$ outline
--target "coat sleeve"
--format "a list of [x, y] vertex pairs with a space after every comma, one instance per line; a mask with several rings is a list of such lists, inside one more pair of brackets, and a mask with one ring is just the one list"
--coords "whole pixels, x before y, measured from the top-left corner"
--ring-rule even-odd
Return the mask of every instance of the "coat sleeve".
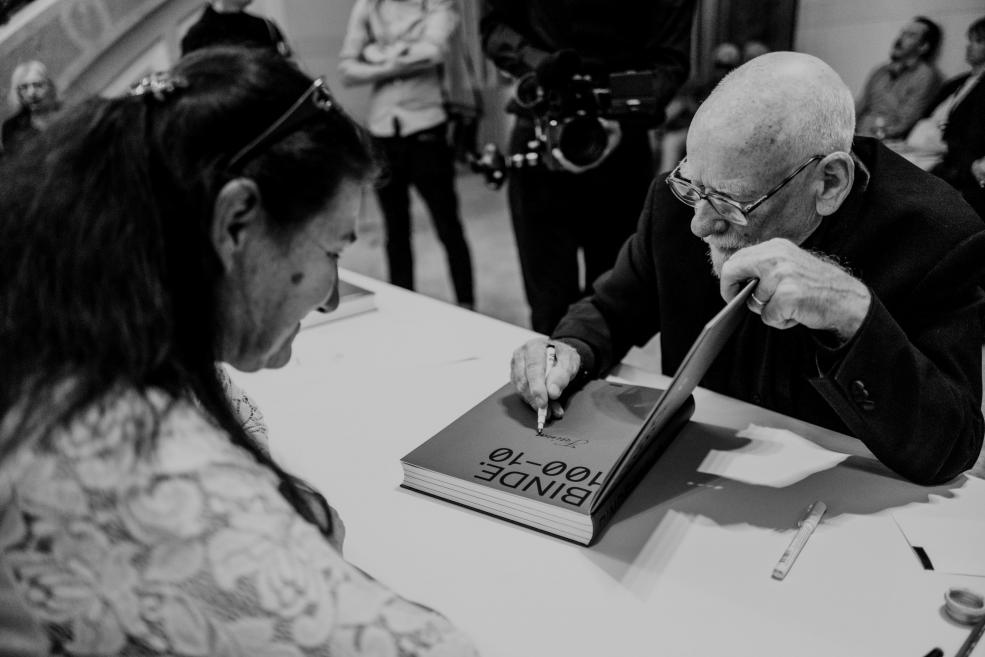
[[[853, 433], [886, 465], [909, 480], [928, 485], [948, 481], [973, 465], [981, 450], [983, 433], [981, 351], [985, 325], [983, 318], [985, 295], [980, 288], [964, 284], [955, 278], [958, 270], [967, 269], [966, 277], [975, 266], [973, 253], [982, 257], [985, 233], [972, 236], [927, 276], [919, 288], [939, 290], [935, 308], [913, 312], [910, 317], [894, 317], [875, 295], [863, 325], [841, 358], [811, 383]], [[962, 294], [948, 294], [947, 289], [962, 289]], [[914, 291], [914, 299], [921, 295], [919, 289]]]
[[[573, 345], [579, 348], [588, 374], [594, 376], [603, 373], [619, 362], [633, 345], [643, 344], [659, 331], [660, 321], [657, 278], [652, 247], [654, 223], [659, 217], [660, 178], [651, 185], [636, 232], [625, 242], [612, 269], [600, 276], [594, 283], [594, 293], [573, 305], [559, 323], [551, 337], [558, 339], [573, 339]], [[590, 354], [584, 353], [586, 345], [591, 350]]]

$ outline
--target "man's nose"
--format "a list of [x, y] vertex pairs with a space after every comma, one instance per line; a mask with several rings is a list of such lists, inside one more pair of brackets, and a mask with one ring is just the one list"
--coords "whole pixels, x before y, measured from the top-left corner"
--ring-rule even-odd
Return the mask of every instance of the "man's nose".
[[339, 285], [337, 279], [328, 298], [325, 302], [318, 307], [318, 311], [325, 313], [329, 313], [337, 309], [340, 300], [339, 293]]
[[711, 205], [707, 200], [700, 199], [694, 207], [694, 213], [691, 222], [691, 232], [699, 238], [703, 238], [709, 235], [723, 232], [728, 229], [728, 224], [716, 210]]

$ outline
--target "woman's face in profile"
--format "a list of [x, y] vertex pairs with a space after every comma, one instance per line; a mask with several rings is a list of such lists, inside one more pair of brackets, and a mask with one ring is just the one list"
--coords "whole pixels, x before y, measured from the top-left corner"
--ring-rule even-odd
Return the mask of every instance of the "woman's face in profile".
[[300, 328], [300, 320], [317, 307], [334, 310], [338, 303], [338, 257], [355, 238], [355, 226], [362, 200], [362, 185], [354, 181], [343, 181], [335, 197], [303, 227], [285, 241], [268, 234], [254, 241], [231, 272], [226, 287], [223, 359], [241, 371], [281, 367], [290, 360], [292, 343]]

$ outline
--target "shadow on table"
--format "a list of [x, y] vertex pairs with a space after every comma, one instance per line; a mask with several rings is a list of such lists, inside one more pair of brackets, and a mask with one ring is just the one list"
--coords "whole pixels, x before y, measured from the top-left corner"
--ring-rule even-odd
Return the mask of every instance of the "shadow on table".
[[914, 503], [927, 502], [932, 495], [950, 497], [963, 485], [963, 479], [935, 487], [923, 487], [905, 481], [877, 462], [862, 457], [848, 456], [838, 462], [833, 460], [818, 471], [804, 472], [795, 480], [783, 483], [757, 484], [718, 474], [707, 474], [708, 464], [725, 458], [771, 451], [771, 445], [737, 435], [733, 429], [692, 422], [666, 451], [617, 512], [604, 535], [586, 554], [613, 577], [621, 579], [632, 567], [659, 527], [662, 554], [669, 558], [683, 539], [690, 518], [702, 517], [719, 525], [746, 525], [783, 531], [794, 528], [807, 506], [817, 500], [824, 500], [828, 508], [825, 520], [831, 520], [843, 514], [868, 515]]

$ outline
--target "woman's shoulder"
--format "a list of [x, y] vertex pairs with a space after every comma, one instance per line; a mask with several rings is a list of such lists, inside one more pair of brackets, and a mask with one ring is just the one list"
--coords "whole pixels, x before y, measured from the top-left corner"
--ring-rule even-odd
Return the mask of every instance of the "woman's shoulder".
[[[299, 516], [278, 491], [276, 477], [243, 450], [236, 449], [194, 403], [155, 393], [120, 392], [90, 407], [46, 445], [29, 449], [15, 478], [0, 476], [0, 561], [22, 606], [68, 654], [130, 654], [131, 647], [141, 645], [148, 654], [265, 654], [317, 656], [340, 653], [358, 654], [388, 647], [391, 653], [472, 655], [470, 643], [441, 616], [403, 599], [346, 562], [317, 529]], [[154, 435], [150, 449], [137, 446]]]
[[[84, 485], [91, 485], [105, 490], [161, 475], [206, 468], [209, 464], [245, 462], [256, 464], [251, 456], [231, 443], [226, 433], [193, 401], [171, 395], [159, 389], [138, 390], [131, 388], [116, 388], [87, 405], [63, 424], [50, 429], [43, 440], [33, 441], [15, 458], [8, 460], [7, 466], [18, 465], [13, 470], [32, 470], [31, 478], [36, 479], [40, 473], [35, 470], [43, 463], [52, 477], [60, 478], [70, 472]], [[8, 479], [18, 477], [6, 467]]]

